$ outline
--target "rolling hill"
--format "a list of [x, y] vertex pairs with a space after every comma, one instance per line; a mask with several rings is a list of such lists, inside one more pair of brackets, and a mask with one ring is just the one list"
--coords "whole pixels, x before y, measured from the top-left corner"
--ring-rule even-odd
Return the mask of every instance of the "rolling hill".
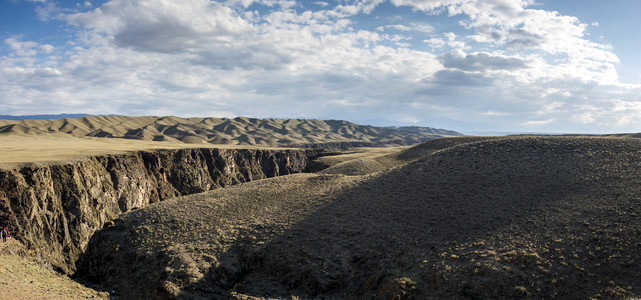
[[440, 137], [462, 135], [455, 131], [425, 127], [379, 127], [359, 125], [345, 121], [333, 120], [297, 119], [257, 119], [240, 117], [232, 119], [220, 118], [141, 117], [109, 116], [89, 116], [84, 118], [71, 119], [67, 118], [51, 120], [24, 120], [18, 121], [0, 120], [0, 135], [21, 135], [68, 134], [77, 137], [119, 138], [140, 140], [172, 142], [194, 144], [202, 144], [206, 143], [217, 144], [311, 147], [324, 147], [343, 148], [351, 146], [376, 146], [388, 144], [397, 145], [409, 145]]
[[626, 138], [581, 137], [511, 137], [473, 140], [457, 139], [433, 140], [396, 154], [397, 164], [386, 170], [355, 176], [340, 174], [300, 174], [262, 180], [162, 202], [124, 214], [93, 236], [75, 275], [134, 299], [149, 297], [191, 299], [207, 298], [252, 299], [282, 298], [303, 299], [445, 299], [457, 298], [486, 299], [507, 298], [583, 299], [594, 298], [628, 299], [641, 296], [641, 223], [641, 140]]

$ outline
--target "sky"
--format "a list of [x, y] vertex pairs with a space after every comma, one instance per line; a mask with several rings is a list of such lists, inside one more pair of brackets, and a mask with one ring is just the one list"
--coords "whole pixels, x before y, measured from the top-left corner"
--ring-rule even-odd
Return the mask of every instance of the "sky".
[[67, 1], [41, 0], [0, 0], [0, 115], [24, 115], [71, 113], [200, 117], [228, 117], [341, 119], [368, 125], [418, 125], [472, 132], [620, 133], [641, 131], [641, 39], [639, 35], [641, 0], [368, 0], [308, 1], [276, 0], [135, 0]]

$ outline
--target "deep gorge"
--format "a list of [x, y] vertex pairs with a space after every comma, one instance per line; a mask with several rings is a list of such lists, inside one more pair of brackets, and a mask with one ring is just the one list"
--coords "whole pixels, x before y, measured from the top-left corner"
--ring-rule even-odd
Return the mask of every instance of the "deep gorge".
[[0, 169], [0, 223], [9, 227], [15, 237], [44, 256], [48, 262], [58, 270], [68, 274], [73, 273], [78, 256], [83, 253], [92, 234], [123, 213], [174, 197], [202, 192], [238, 183], [293, 173], [303, 172], [311, 161], [321, 153], [317, 150], [285, 150], [228, 149], [198, 148], [193, 149], [140, 151], [116, 155], [93, 156], [76, 162], [46, 164]]

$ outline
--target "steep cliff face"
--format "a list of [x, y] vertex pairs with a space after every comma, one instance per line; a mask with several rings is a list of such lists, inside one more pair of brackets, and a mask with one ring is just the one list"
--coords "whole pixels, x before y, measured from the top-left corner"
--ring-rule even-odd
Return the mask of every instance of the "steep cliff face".
[[75, 261], [85, 249], [92, 234], [121, 213], [177, 196], [201, 192], [237, 183], [303, 171], [309, 162], [317, 155], [317, 151], [291, 150], [206, 149], [143, 151], [128, 154], [91, 157], [79, 162], [8, 169], [0, 169], [0, 225], [8, 226], [14, 236], [31, 246], [39, 249], [50, 263], [61, 270], [68, 273], [75, 269]]

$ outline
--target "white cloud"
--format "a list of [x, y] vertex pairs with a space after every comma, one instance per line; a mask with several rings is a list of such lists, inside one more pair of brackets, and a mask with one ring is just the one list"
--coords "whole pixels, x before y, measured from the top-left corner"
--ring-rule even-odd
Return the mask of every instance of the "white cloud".
[[501, 70], [514, 70], [526, 68], [528, 67], [528, 61], [516, 56], [511, 57], [499, 54], [479, 52], [468, 54], [460, 50], [455, 50], [444, 55], [439, 58], [440, 62], [447, 68], [454, 68], [469, 71]]
[[548, 103], [543, 105], [540, 110], [535, 112], [536, 115], [549, 115], [554, 113], [558, 113], [562, 111], [561, 108], [566, 104], [562, 102], [551, 102], [553, 103]]
[[447, 32], [443, 34], [449, 42], [452, 42], [456, 40], [456, 34], [452, 32]]
[[386, 28], [401, 31], [413, 31], [425, 33], [429, 33], [434, 32], [434, 27], [428, 24], [416, 23], [411, 23], [407, 25], [400, 24], [396, 24], [381, 26], [377, 27], [377, 31], [384, 31]]
[[24, 42], [15, 37], [4, 39], [4, 43], [8, 45], [11, 50], [16, 54], [14, 55], [23, 56], [33, 56], [37, 54], [36, 47], [38, 46], [37, 42], [29, 41]]
[[[584, 39], [586, 26], [576, 18], [530, 7], [533, 1], [499, 0], [392, 0], [393, 5], [411, 6], [419, 14], [457, 15], [463, 24], [449, 32], [439, 32], [436, 24], [405, 22], [400, 18], [382, 24], [379, 30], [362, 27], [358, 18], [375, 18], [369, 15], [381, 1], [345, 1], [334, 7], [323, 2], [315, 3], [313, 10], [301, 2], [268, 0], [231, 0], [224, 2], [193, 0], [178, 2], [158, 0], [113, 0], [84, 13], [42, 8], [43, 19], [60, 18], [72, 25], [76, 38], [68, 43], [72, 49], [65, 52], [56, 44], [22, 40], [18, 35], [3, 40], [10, 53], [0, 59], [0, 100], [7, 113], [27, 114], [45, 108], [59, 112], [194, 115], [228, 116], [340, 118], [354, 120], [388, 119], [445, 127], [467, 126], [471, 128], [508, 126], [515, 130], [568, 131], [641, 127], [641, 86], [619, 84], [615, 66], [619, 62], [610, 47]], [[413, 43], [425, 42], [412, 50]]]
[[416, 9], [424, 11], [431, 11], [445, 6], [452, 5], [459, 5], [464, 1], [460, 0], [390, 0], [394, 5], [401, 6], [410, 6]]
[[410, 23], [411, 29], [418, 32], [427, 33], [431, 33], [435, 31], [434, 27], [432, 25], [423, 23]]
[[[67, 20], [72, 24], [87, 27], [102, 33], [112, 35], [116, 43], [122, 46], [138, 48], [144, 50], [164, 52], [169, 49], [183, 50], [197, 45], [190, 44], [198, 39], [215, 38], [223, 38], [244, 33], [251, 26], [231, 9], [216, 3], [204, 0], [190, 0], [179, 3], [168, 1], [136, 1], [114, 0], [91, 12], [68, 15]], [[170, 46], [164, 45], [169, 42]]]
[[589, 124], [594, 123], [597, 119], [599, 114], [598, 113], [590, 112], [582, 112], [584, 113], [575, 114], [570, 117], [573, 122], [581, 124]]
[[[467, 15], [470, 19], [462, 23], [467, 27], [475, 30], [476, 34], [470, 37], [476, 42], [485, 43], [499, 47], [504, 47], [513, 51], [539, 51], [540, 55], [552, 55], [565, 54], [569, 57], [560, 65], [565, 71], [565, 76], [575, 76], [587, 81], [592, 80], [605, 83], [613, 83], [618, 80], [614, 66], [619, 60], [606, 46], [589, 41], [583, 37], [587, 25], [583, 24], [575, 17], [561, 15], [557, 12], [526, 8], [534, 3], [534, 1], [512, 0], [393, 0], [394, 5], [407, 5], [419, 10], [430, 11], [441, 9], [446, 9], [450, 15]], [[455, 36], [451, 33], [447, 37], [450, 42], [454, 42]], [[461, 45], [449, 45], [454, 48], [462, 48]]]
[[552, 123], [556, 121], [556, 119], [552, 118], [553, 119], [539, 120], [535, 120], [527, 121], [523, 123], [522, 124], [526, 126], [532, 126], [547, 125]]
[[509, 116], [510, 114], [510, 113], [494, 111], [485, 111], [487, 112], [483, 112], [483, 114], [491, 116]]
[[424, 42], [430, 44], [431, 47], [434, 48], [442, 48], [446, 43], [443, 39], [437, 38], [429, 38], [431, 39], [424, 40]]
[[404, 25], [398, 24], [396, 25], [389, 25], [381, 26], [376, 29], [379, 31], [384, 31], [385, 28], [393, 29], [401, 31], [408, 31], [413, 30], [409, 27]]
[[362, 13], [369, 14], [376, 6], [385, 1], [386, 0], [355, 0], [353, 5], [345, 5], [339, 4], [334, 10], [340, 14], [349, 15], [356, 15]]
[[455, 33], [451, 32], [447, 32], [442, 35], [444, 36], [446, 40], [446, 44], [453, 49], [462, 50], [470, 48], [464, 42], [457, 39], [457, 35]]
[[48, 54], [52, 53], [55, 49], [56, 48], [52, 45], [48, 44], [42, 44], [44, 45], [40, 45], [39, 48], [42, 53]]
[[39, 44], [35, 42], [31, 41], [21, 41], [19, 36], [14, 36], [4, 40], [4, 43], [12, 50], [14, 55], [25, 57], [37, 55], [39, 53], [48, 54], [52, 53], [55, 49], [54, 45], [46, 44]]
[[51, 20], [63, 18], [63, 10], [59, 7], [57, 3], [53, 1], [34, 1], [36, 2], [40, 2], [45, 5], [40, 5], [36, 7], [36, 12], [40, 20], [46, 22]]

